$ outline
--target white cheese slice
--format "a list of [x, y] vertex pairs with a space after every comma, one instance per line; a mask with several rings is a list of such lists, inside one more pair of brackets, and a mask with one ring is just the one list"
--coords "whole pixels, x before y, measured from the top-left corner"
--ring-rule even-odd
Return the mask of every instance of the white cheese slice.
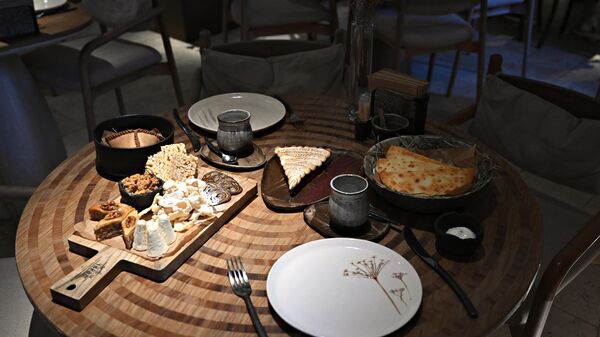
[[145, 251], [147, 248], [147, 230], [146, 221], [142, 220], [138, 220], [136, 226], [134, 233], [134, 237], [133, 241], [132, 248], [138, 251]]
[[158, 222], [158, 226], [161, 233], [164, 237], [168, 245], [172, 244], [175, 241], [176, 237], [175, 231], [174, 231], [168, 216], [164, 213], [159, 214]]
[[153, 258], [157, 258], [162, 256], [168, 249], [168, 245], [164, 237], [158, 227], [157, 223], [153, 221], [147, 221], [147, 233], [148, 237], [147, 246], [147, 256]]

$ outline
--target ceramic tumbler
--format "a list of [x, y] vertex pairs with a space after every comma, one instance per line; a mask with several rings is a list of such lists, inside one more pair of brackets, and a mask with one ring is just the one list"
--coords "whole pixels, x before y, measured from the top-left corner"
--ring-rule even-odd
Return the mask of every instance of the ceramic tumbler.
[[253, 145], [253, 136], [250, 124], [250, 119], [251, 115], [248, 111], [235, 109], [237, 110], [228, 110], [223, 112], [217, 116], [218, 123], [217, 138], [217, 143], [220, 150], [226, 153], [236, 155], [246, 154], [252, 151]]
[[351, 174], [343, 174], [335, 177], [330, 181], [331, 193], [329, 199], [329, 215], [331, 223], [340, 227], [355, 228], [359, 227], [367, 223], [369, 215], [369, 205], [367, 193], [368, 181], [364, 178], [360, 176]]

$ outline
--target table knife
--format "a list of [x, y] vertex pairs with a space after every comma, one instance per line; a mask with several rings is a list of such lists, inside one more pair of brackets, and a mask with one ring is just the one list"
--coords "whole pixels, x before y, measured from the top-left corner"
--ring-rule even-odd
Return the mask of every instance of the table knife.
[[478, 313], [476, 309], [469, 299], [467, 295], [464, 291], [452, 277], [449, 273], [440, 266], [435, 259], [430, 256], [420, 243], [409, 226], [405, 226], [404, 231], [403, 231], [405, 240], [414, 253], [418, 256], [428, 265], [438, 273], [442, 279], [446, 282], [459, 298], [471, 318], [478, 318]]

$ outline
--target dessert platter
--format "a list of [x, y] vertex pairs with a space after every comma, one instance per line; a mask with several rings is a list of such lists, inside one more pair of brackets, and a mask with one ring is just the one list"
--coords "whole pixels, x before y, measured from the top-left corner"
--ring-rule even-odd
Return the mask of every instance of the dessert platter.
[[199, 166], [197, 157], [186, 153], [184, 143], [161, 146], [160, 151], [148, 157], [145, 166], [145, 172], [133, 174], [121, 180], [108, 199], [93, 204], [87, 211], [82, 221], [74, 225], [74, 233], [67, 239], [71, 251], [90, 257], [84, 264], [54, 284], [50, 289], [54, 301], [80, 311], [122, 270], [128, 271], [158, 282], [165, 280], [215, 233], [257, 194], [257, 182], [251, 179], [227, 174]]

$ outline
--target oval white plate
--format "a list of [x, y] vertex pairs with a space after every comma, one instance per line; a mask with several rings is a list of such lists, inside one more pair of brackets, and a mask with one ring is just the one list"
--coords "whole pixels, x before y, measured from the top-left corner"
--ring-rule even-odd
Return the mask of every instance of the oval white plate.
[[227, 110], [236, 109], [241, 109], [250, 112], [251, 116], [250, 122], [252, 130], [255, 132], [264, 130], [276, 124], [284, 118], [286, 113], [284, 105], [276, 99], [266, 95], [250, 93], [229, 93], [208, 97], [192, 105], [188, 112], [188, 118], [194, 124], [205, 131], [216, 132], [218, 127], [217, 115]]
[[290, 250], [275, 262], [267, 277], [267, 296], [272, 306], [282, 319], [296, 328], [311, 335], [341, 337], [362, 336], [383, 336], [400, 328], [412, 318], [419, 308], [422, 298], [422, 287], [420, 279], [415, 270], [406, 259], [389, 248], [369, 241], [345, 238], [333, 238], [310, 242]]
[[40, 12], [42, 11], [54, 9], [62, 6], [66, 4], [68, 0], [34, 0], [34, 8], [35, 12]]

